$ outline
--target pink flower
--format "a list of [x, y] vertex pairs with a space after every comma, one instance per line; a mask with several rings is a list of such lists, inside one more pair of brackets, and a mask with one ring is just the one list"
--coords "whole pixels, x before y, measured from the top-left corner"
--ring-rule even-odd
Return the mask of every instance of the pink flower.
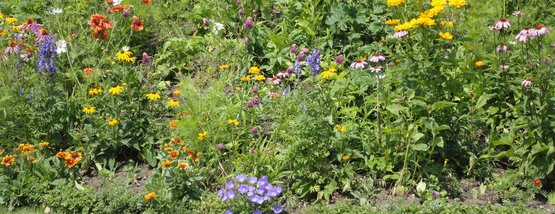
[[530, 35], [531, 33], [531, 37], [534, 37], [541, 36], [549, 32], [549, 31], [546, 27], [541, 24], [540, 24], [538, 25], [537, 25], [535, 29], [532, 29]]
[[363, 59], [359, 59], [357, 60], [350, 65], [351, 68], [358, 69], [362, 69], [364, 68], [369, 64], [363, 60]]
[[499, 30], [502, 29], [509, 28], [511, 25], [508, 20], [509, 19], [503, 18], [502, 18], [495, 24], [495, 28]]
[[521, 86], [525, 88], [528, 88], [532, 86], [532, 82], [530, 78], [527, 79], [522, 81]]
[[209, 20], [207, 18], [203, 18], [202, 22], [204, 26], [208, 26], [209, 24]]
[[300, 62], [304, 61], [305, 57], [305, 53], [306, 52], [302, 51], [300, 52], [299, 52], [296, 58], [297, 61]]
[[382, 61], [385, 61], [385, 57], [379, 54], [375, 54], [368, 60], [371, 62], [378, 63]]
[[397, 39], [407, 36], [405, 35], [408, 35], [408, 31], [397, 31], [390, 37], [394, 38], [398, 38]]
[[506, 53], [508, 49], [506, 45], [505, 44], [501, 44], [496, 47], [496, 52], [501, 53]]
[[338, 55], [335, 60], [335, 63], [339, 65], [343, 64], [344, 58], [342, 54], [340, 55]]
[[290, 52], [294, 54], [296, 54], [298, 50], [297, 45], [296, 44], [292, 44], [290, 48]]
[[508, 70], [509, 68], [509, 66], [507, 65], [500, 65], [499, 68], [501, 70]]
[[378, 73], [382, 71], [383, 67], [381, 66], [373, 66], [375, 67], [370, 67], [370, 69], [369, 69], [371, 72]]
[[281, 83], [281, 79], [277, 78], [279, 77], [274, 76], [271, 78], [267, 78], [267, 82], [270, 82], [274, 84], [275, 85], [277, 85]]
[[254, 28], [254, 22], [252, 17], [251, 16], [247, 17], [247, 18], [244, 24], [244, 26], [245, 28], [250, 30], [250, 29]]
[[515, 38], [516, 39], [522, 42], [526, 42], [531, 39], [531, 36], [532, 30], [529, 29], [531, 28], [526, 28], [522, 30], [521, 30]]
[[287, 70], [280, 72], [279, 72], [275, 75], [280, 78], [284, 78], [289, 77], [292, 73], [292, 68], [288, 68]]
[[521, 17], [525, 15], [524, 12], [520, 11], [514, 11], [512, 15], [516, 17]]

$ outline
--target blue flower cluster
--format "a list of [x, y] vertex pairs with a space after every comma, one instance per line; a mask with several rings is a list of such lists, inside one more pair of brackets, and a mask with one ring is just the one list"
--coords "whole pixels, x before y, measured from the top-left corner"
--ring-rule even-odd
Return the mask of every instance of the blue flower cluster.
[[309, 64], [313, 75], [320, 73], [320, 61], [321, 59], [320, 55], [320, 51], [319, 49], [315, 48], [312, 53], [312, 54], [308, 56], [306, 61]]
[[53, 75], [58, 70], [54, 63], [54, 59], [57, 55], [56, 48], [57, 50], [57, 48], [54, 41], [56, 36], [52, 35], [45, 35], [39, 43], [40, 43], [39, 54], [39, 58], [37, 62], [37, 71], [40, 72], [44, 71], [49, 74]]
[[[249, 177], [244, 174], [238, 174], [235, 179], [227, 182], [226, 183], [223, 188], [218, 191], [217, 195], [222, 198], [222, 202], [233, 199], [242, 195], [247, 196], [253, 204], [261, 205], [272, 198], [277, 198], [282, 192], [282, 188], [278, 186], [275, 186], [268, 182], [267, 176], [263, 176], [259, 178], [253, 176]], [[283, 211], [283, 207], [280, 205], [274, 205], [272, 209], [274, 213], [280, 213]], [[261, 210], [256, 210], [252, 213], [261, 213]], [[225, 213], [230, 214], [233, 212], [229, 209]]]

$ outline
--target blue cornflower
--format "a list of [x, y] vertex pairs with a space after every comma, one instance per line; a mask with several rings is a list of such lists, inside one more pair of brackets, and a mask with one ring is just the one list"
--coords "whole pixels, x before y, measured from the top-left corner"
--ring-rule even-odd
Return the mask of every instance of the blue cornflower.
[[312, 74], [316, 75], [316, 74], [320, 73], [320, 52], [317, 48], [313, 50], [312, 54], [308, 56], [306, 61], [310, 66], [312, 73]]
[[56, 36], [52, 35], [45, 35], [41, 41], [39, 43], [40, 46], [39, 51], [39, 58], [37, 62], [37, 68], [36, 68], [38, 72], [42, 72], [44, 71], [50, 75], [54, 75], [58, 69], [57, 68], [54, 63], [54, 59], [58, 56], [57, 51], [56, 53], [57, 48], [54, 42]]

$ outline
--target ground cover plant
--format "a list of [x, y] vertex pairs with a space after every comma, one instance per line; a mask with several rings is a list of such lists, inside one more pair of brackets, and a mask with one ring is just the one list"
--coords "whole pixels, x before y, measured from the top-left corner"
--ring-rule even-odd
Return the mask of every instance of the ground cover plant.
[[551, 29], [555, 24], [554, 3], [538, 0], [421, 0], [327, 1], [205, 0], [89, 0], [85, 1], [39, 0], [13, 0], [0, 3], [0, 70], [0, 208], [24, 212], [81, 213], [343, 213], [424, 213], [553, 212], [555, 204], [555, 102], [553, 84], [555, 41]]

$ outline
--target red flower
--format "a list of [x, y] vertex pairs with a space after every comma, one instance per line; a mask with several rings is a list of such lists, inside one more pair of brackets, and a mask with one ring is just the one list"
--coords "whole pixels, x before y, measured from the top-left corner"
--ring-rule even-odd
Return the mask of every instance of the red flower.
[[150, 5], [151, 4], [151, 0], [142, 0], [143, 3], [147, 5]]
[[117, 5], [119, 6], [115, 6], [110, 9], [111, 14], [112, 13], [117, 12], [124, 12], [122, 11], [127, 10], [132, 6], [128, 5]]
[[89, 24], [90, 24], [90, 28], [93, 29], [93, 38], [98, 39], [101, 35], [103, 40], [109, 39], [108, 38], [107, 30], [111, 29], [112, 27], [112, 22], [109, 20], [104, 16], [99, 14], [94, 14], [96, 15], [92, 15]]
[[138, 18], [137, 16], [133, 16], [133, 19], [134, 21], [131, 26], [133, 30], [138, 31], [144, 30], [143, 29], [143, 21]]
[[541, 180], [540, 179], [536, 179], [533, 181], [534, 185], [539, 186], [542, 184]]

